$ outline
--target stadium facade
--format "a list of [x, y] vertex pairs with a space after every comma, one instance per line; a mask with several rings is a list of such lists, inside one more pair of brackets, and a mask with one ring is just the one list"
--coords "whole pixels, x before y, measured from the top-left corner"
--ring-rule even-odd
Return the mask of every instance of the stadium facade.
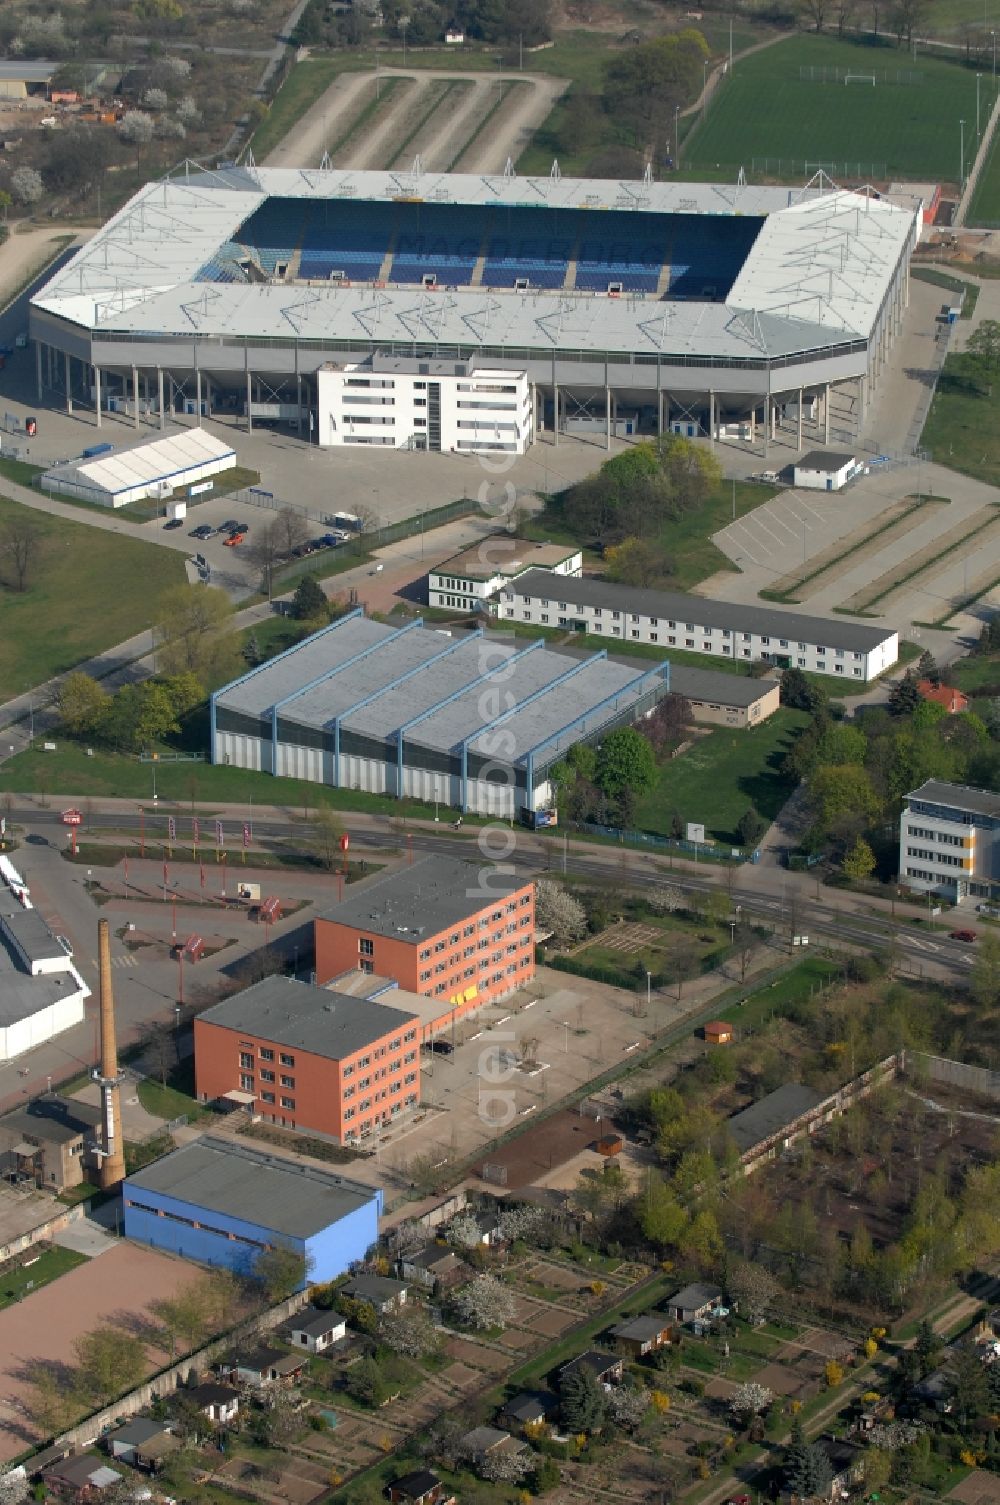
[[[794, 415], [801, 442], [830, 442], [830, 388], [850, 384], [859, 429], [908, 302], [909, 261], [921, 229], [921, 212], [820, 182], [799, 188], [578, 180], [559, 177], [478, 176], [422, 172], [417, 161], [411, 173], [232, 166], [209, 171], [191, 164], [143, 188], [32, 299], [29, 331], [35, 344], [38, 398], [139, 414], [215, 413], [289, 421], [306, 440], [330, 435], [318, 398], [320, 370], [390, 361], [419, 380], [423, 362], [459, 362], [463, 377], [480, 370], [523, 373], [531, 390], [531, 431], [589, 426], [607, 432], [724, 432], [767, 445], [783, 415]], [[430, 448], [416, 426], [393, 443]]]

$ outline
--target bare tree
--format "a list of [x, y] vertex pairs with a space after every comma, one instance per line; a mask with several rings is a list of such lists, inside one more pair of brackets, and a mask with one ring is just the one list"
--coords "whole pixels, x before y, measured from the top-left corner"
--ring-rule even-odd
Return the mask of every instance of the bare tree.
[[341, 840], [344, 834], [343, 824], [337, 812], [325, 805], [317, 808], [313, 826], [313, 832], [310, 844], [320, 864], [329, 872], [333, 872], [346, 858], [341, 845]]
[[8, 565], [12, 579], [13, 588], [20, 594], [26, 590], [32, 573], [39, 560], [43, 546], [43, 535], [31, 514], [25, 509], [18, 508], [7, 517], [0, 528], [0, 556]]
[[801, 12], [803, 16], [814, 28], [817, 33], [822, 31], [826, 20], [829, 8], [829, 0], [801, 0]]
[[277, 519], [263, 528], [254, 538], [252, 542], [244, 546], [244, 556], [259, 573], [261, 591], [266, 593], [269, 602], [272, 596], [274, 576], [275, 571], [283, 556], [282, 543], [283, 533]]
[[294, 507], [287, 506], [279, 512], [273, 526], [285, 554], [290, 554], [309, 536], [309, 524], [304, 515]]

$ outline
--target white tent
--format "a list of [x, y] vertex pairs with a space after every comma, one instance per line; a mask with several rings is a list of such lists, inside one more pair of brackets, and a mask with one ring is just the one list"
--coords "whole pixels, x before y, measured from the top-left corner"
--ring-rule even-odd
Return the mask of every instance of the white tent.
[[196, 483], [234, 467], [237, 460], [233, 448], [204, 428], [197, 427], [127, 449], [62, 464], [45, 472], [41, 479], [42, 489], [66, 494], [113, 508], [152, 496], [168, 495], [176, 488]]

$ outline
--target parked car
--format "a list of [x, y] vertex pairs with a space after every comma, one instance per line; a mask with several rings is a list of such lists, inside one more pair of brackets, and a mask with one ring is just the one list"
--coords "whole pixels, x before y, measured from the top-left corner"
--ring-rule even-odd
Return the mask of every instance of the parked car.
[[231, 519], [225, 521], [219, 525], [219, 532], [232, 532], [238, 529], [240, 525], [237, 520]]
[[965, 943], [974, 943], [977, 939], [977, 932], [967, 929], [957, 929], [950, 932], [951, 939]]
[[240, 531], [232, 531], [224, 541], [224, 546], [232, 548], [242, 543], [245, 538], [245, 534]]
[[343, 535], [335, 533], [327, 533], [320, 536], [316, 542], [324, 548], [335, 547], [339, 546], [342, 542], [346, 541]]
[[183, 519], [179, 518], [173, 518], [165, 522], [164, 527], [164, 531], [175, 530], [183, 527]]
[[208, 524], [203, 524], [198, 526], [189, 533], [189, 537], [204, 541], [214, 536], [216, 530]]

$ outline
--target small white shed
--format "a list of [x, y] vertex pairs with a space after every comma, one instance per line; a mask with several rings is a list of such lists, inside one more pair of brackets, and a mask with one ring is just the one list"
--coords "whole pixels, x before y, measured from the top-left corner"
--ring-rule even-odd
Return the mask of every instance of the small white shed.
[[823, 451], [810, 451], [794, 463], [794, 485], [801, 488], [831, 491], [839, 491], [863, 466], [856, 456], [846, 453]]

